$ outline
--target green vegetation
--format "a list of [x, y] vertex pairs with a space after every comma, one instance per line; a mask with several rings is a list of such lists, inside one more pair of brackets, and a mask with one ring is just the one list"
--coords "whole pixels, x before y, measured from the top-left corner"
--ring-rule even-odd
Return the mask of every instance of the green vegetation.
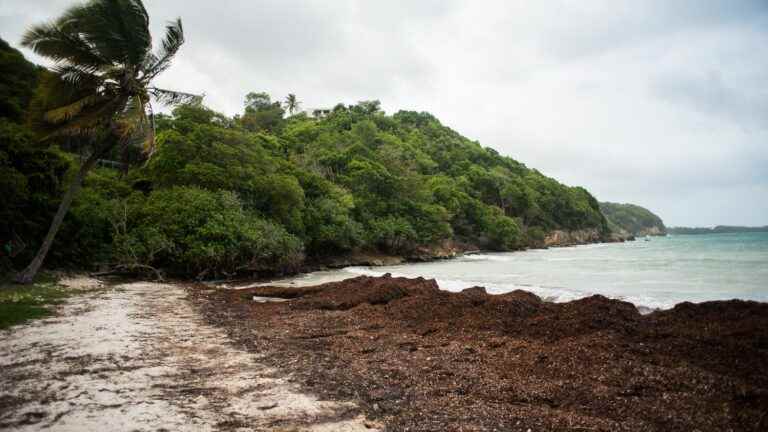
[[[154, 129], [150, 99], [173, 104], [196, 99], [193, 95], [175, 92], [151, 86], [152, 80], [169, 67], [184, 41], [181, 20], [169, 23], [158, 52], [152, 52], [149, 18], [141, 0], [93, 0], [70, 7], [55, 21], [34, 26], [25, 33], [21, 44], [55, 63], [55, 67], [39, 76], [38, 92], [29, 104], [29, 118], [43, 138], [60, 137], [77, 138], [66, 142], [86, 156], [70, 180], [48, 231], [33, 259], [15, 281], [30, 284], [39, 270], [83, 181], [100, 159], [116, 152], [122, 154], [124, 163], [131, 162], [130, 151], [131, 146], [140, 146], [146, 155], [150, 155], [154, 147]], [[9, 105], [9, 118], [14, 119], [15, 112], [26, 98], [23, 88], [12, 95], [15, 102]], [[13, 72], [24, 63], [10, 59]]]
[[21, 121], [33, 95], [37, 84], [39, 70], [35, 65], [27, 61], [19, 51], [10, 47], [6, 41], [0, 39], [0, 75], [2, 79], [0, 83], [0, 118], [6, 119], [15, 122]]
[[114, 258], [127, 267], [158, 266], [183, 274], [202, 275], [209, 271], [232, 273], [242, 270], [255, 271], [279, 267], [288, 268], [297, 266], [301, 259], [301, 243], [280, 225], [248, 213], [235, 193], [227, 191], [213, 192], [195, 187], [175, 187], [152, 192], [148, 197], [139, 196], [127, 206], [123, 219], [119, 221], [114, 240]]
[[[183, 40], [180, 21], [170, 25], [160, 53], [149, 52], [145, 12], [139, 0], [97, 1], [69, 10], [67, 17], [81, 19], [81, 27], [94, 33], [83, 42], [89, 47], [84, 52], [44, 32], [51, 29], [43, 25], [30, 31], [24, 44], [64, 63], [49, 73], [29, 64], [16, 52], [8, 57], [2, 77], [32, 77], [13, 102], [0, 127], [0, 186], [4, 195], [2, 237], [4, 247], [0, 263], [7, 271], [30, 261], [39, 264], [50, 246], [49, 266], [104, 267], [156, 271], [190, 277], [295, 271], [306, 261], [363, 250], [410, 256], [451, 243], [503, 251], [541, 244], [547, 232], [554, 230], [596, 229], [606, 237], [610, 230], [595, 198], [582, 188], [566, 186], [455, 132], [429, 114], [407, 111], [386, 115], [377, 100], [336, 106], [330, 114], [316, 117], [299, 111], [300, 100], [291, 93], [283, 104], [260, 92], [247, 93], [243, 113], [230, 117], [214, 112], [193, 97], [151, 87], [149, 81], [167, 66]], [[117, 41], [98, 42], [105, 23], [88, 21], [93, 12], [107, 21], [127, 20], [129, 30]], [[169, 114], [147, 114], [150, 98], [182, 103]], [[113, 67], [100, 63], [102, 54], [120, 57], [109, 61], [130, 78], [128, 88], [112, 79]], [[67, 99], [68, 106], [52, 96], [76, 83], [78, 99]], [[51, 25], [62, 31], [74, 31], [64, 17]], [[22, 280], [35, 273], [28, 268]], [[49, 132], [71, 132], [60, 136]]]
[[[0, 236], [3, 245], [0, 251], [0, 271], [7, 272], [14, 263], [28, 262], [30, 245], [45, 235], [44, 230], [56, 209], [62, 192], [61, 184], [69, 168], [69, 157], [57, 147], [39, 143], [27, 122], [29, 104], [34, 95], [41, 69], [24, 59], [20, 52], [12, 48], [4, 41], [0, 40], [0, 134], [0, 193], [3, 198], [0, 202]], [[10, 255], [16, 259], [12, 264]]]
[[542, 233], [554, 229], [607, 228], [594, 198], [585, 189], [568, 187], [457, 134], [426, 113], [400, 112], [390, 117], [380, 111], [376, 102], [337, 107], [333, 113], [319, 120], [305, 115], [258, 117], [264, 112], [278, 109], [268, 96], [259, 96], [259, 105], [248, 104], [243, 115], [229, 118], [198, 104], [180, 106], [170, 115], [157, 115], [157, 148], [147, 164], [129, 169], [124, 175], [111, 168], [96, 168], [87, 178], [61, 233], [78, 248], [76, 253], [68, 244], [57, 243], [59, 262], [81, 265], [98, 262], [134, 268], [157, 268], [188, 276], [295, 270], [304, 259], [368, 250], [405, 255], [449, 241], [458, 241], [496, 250], [514, 250], [541, 241]]
[[645, 208], [632, 204], [622, 204], [618, 203], [602, 202], [600, 205], [600, 209], [607, 219], [610, 231], [622, 235], [642, 236], [647, 235], [661, 235], [667, 232], [666, 228], [661, 218]]
[[49, 275], [41, 275], [33, 285], [13, 285], [9, 282], [0, 282], [0, 329], [4, 329], [29, 320], [44, 317], [51, 314], [50, 306], [61, 303], [64, 299], [70, 295], [70, 291], [57, 284], [55, 278]]
[[717, 226], [713, 227], [672, 227], [667, 229], [670, 234], [709, 234], [732, 233], [768, 232], [768, 226], [757, 227], [735, 226]]

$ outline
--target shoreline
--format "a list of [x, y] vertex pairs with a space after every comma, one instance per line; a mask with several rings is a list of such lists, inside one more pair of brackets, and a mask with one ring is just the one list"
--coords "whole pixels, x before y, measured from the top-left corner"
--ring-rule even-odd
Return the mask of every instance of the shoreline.
[[[524, 250], [499, 252], [500, 251], [473, 250], [464, 252], [452, 257], [429, 260], [405, 261], [394, 259], [380, 263], [372, 263], [368, 260], [363, 260], [359, 263], [340, 267], [324, 267], [320, 269], [284, 276], [260, 278], [245, 278], [205, 283], [213, 287], [231, 289], [245, 289], [269, 286], [303, 288], [333, 282], [339, 282], [361, 276], [377, 277], [387, 274], [397, 277], [410, 278], [419, 277], [430, 278], [435, 277], [443, 290], [449, 292], [459, 292], [464, 289], [483, 284], [477, 281], [451, 280], [451, 288], [445, 288], [442, 284], [447, 281], [429, 274], [399, 273], [397, 267], [423, 263], [435, 263], [466, 260], [471, 256], [490, 256], [516, 254], [521, 252], [540, 251], [551, 249], [584, 248], [592, 246], [607, 246], [615, 242], [595, 242], [573, 245], [554, 246], [546, 248], [532, 248]], [[562, 303], [601, 294], [608, 298], [633, 304], [640, 313], [645, 315], [658, 311], [673, 309], [676, 304], [692, 301], [683, 300], [665, 307], [637, 303], [620, 296], [613, 296], [599, 292], [590, 292], [574, 289], [510, 283], [511, 286], [500, 292], [492, 288], [488, 295], [503, 295], [508, 292], [522, 290], [542, 298], [544, 302]], [[545, 294], [540, 291], [553, 289], [578, 293], [569, 297], [559, 297], [555, 294]], [[697, 301], [694, 304], [718, 299]], [[456, 285], [461, 281], [461, 286]]]
[[[585, 430], [612, 431], [763, 430], [768, 421], [768, 303], [735, 300], [678, 304], [672, 309], [641, 316], [633, 304], [597, 295], [563, 303], [550, 303], [522, 289], [494, 296], [477, 286], [454, 292], [442, 290], [434, 280], [381, 276], [302, 286], [257, 286], [235, 290], [200, 284], [101, 280], [101, 289], [71, 298], [53, 317], [0, 332], [0, 341], [6, 346], [4, 388], [15, 389], [1, 401], [6, 410], [0, 423], [32, 431], [45, 424], [64, 430], [80, 430], [108, 418], [154, 429], [195, 430], [209, 424], [228, 431], [257, 425], [293, 425], [297, 431], [440, 430]], [[92, 285], [75, 278], [63, 282], [77, 290]], [[35, 400], [53, 401], [47, 405], [36, 405]], [[154, 371], [159, 367], [166, 371], [159, 378]]]
[[[197, 279], [193, 277], [175, 274], [163, 277], [163, 268], [153, 269], [155, 280], [185, 283], [201, 283], [209, 285], [259, 283], [298, 277], [317, 272], [339, 270], [348, 267], [378, 267], [405, 264], [442, 261], [460, 258], [464, 256], [489, 253], [513, 253], [534, 250], [546, 250], [552, 248], [562, 248], [584, 246], [594, 244], [602, 244], [623, 243], [636, 240], [634, 236], [602, 237], [595, 230], [565, 231], [556, 230], [549, 233], [547, 239], [554, 239], [537, 246], [530, 246], [520, 249], [501, 251], [479, 248], [475, 245], [451, 240], [435, 246], [421, 247], [410, 254], [395, 255], [374, 251], [356, 251], [344, 254], [308, 258], [302, 264], [291, 270], [272, 270], [205, 279]], [[106, 277], [127, 280], [150, 280], [149, 274], [138, 273], [134, 270], [122, 269], [124, 270], [86, 271], [92, 277]], [[67, 268], [51, 270], [63, 273], [81, 273], [81, 271]]]
[[261, 276], [256, 275], [242, 276], [226, 279], [203, 280], [198, 282], [211, 285], [222, 284], [230, 285], [235, 284], [254, 284], [267, 283], [298, 278], [315, 273], [339, 270], [349, 267], [382, 267], [418, 263], [447, 261], [473, 255], [503, 253], [515, 253], [533, 250], [546, 250], [552, 248], [566, 248], [602, 244], [623, 243], [633, 241], [637, 241], [633, 235], [627, 238], [615, 239], [603, 239], [596, 241], [587, 241], [576, 243], [567, 243], [505, 251], [481, 249], [472, 246], [463, 248], [467, 245], [452, 244], [447, 247], [441, 247], [430, 249], [422, 249], [421, 253], [412, 255], [394, 255], [377, 252], [356, 252], [348, 254], [314, 259], [300, 267], [295, 273]]

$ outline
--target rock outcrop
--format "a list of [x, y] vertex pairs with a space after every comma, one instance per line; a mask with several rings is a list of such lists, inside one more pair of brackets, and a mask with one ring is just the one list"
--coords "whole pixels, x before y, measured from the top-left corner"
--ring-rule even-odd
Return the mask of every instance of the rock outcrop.
[[569, 246], [596, 243], [604, 241], [604, 238], [598, 230], [593, 228], [594, 229], [588, 229], [571, 231], [555, 230], [548, 233], [544, 240], [544, 247], [565, 246]]

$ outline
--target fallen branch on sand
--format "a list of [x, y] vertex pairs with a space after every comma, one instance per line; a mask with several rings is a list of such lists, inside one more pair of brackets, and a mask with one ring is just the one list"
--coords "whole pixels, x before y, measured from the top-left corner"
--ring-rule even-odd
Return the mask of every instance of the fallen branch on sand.
[[165, 280], [161, 271], [154, 267], [143, 264], [119, 264], [106, 271], [90, 273], [90, 276], [95, 277], [115, 275], [123, 275], [140, 273], [144, 275], [153, 273], [155, 277], [154, 280], [163, 282]]

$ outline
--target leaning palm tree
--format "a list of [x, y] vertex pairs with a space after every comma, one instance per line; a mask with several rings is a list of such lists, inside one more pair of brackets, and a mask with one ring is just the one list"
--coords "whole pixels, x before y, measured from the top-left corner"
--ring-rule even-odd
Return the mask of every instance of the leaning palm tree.
[[154, 146], [154, 126], [151, 99], [167, 105], [194, 101], [198, 96], [158, 88], [151, 85], [152, 80], [169, 67], [184, 41], [181, 19], [169, 23], [158, 51], [153, 54], [148, 14], [141, 0], [92, 0], [86, 3], [75, 5], [54, 21], [31, 27], [23, 37], [22, 45], [53, 61], [55, 65], [44, 77], [40, 85], [37, 101], [31, 108], [43, 132], [43, 139], [63, 135], [80, 137], [87, 145], [78, 171], [62, 198], [49, 230], [32, 262], [15, 278], [18, 283], [30, 283], [38, 272], [49, 250], [73, 199], [87, 174], [96, 164], [98, 160], [113, 151], [123, 151], [130, 145], [142, 145], [147, 157], [151, 156]]
[[286, 99], [285, 104], [285, 106], [292, 116], [295, 112], [299, 110], [301, 104], [298, 100], [295, 94], [289, 94]]

